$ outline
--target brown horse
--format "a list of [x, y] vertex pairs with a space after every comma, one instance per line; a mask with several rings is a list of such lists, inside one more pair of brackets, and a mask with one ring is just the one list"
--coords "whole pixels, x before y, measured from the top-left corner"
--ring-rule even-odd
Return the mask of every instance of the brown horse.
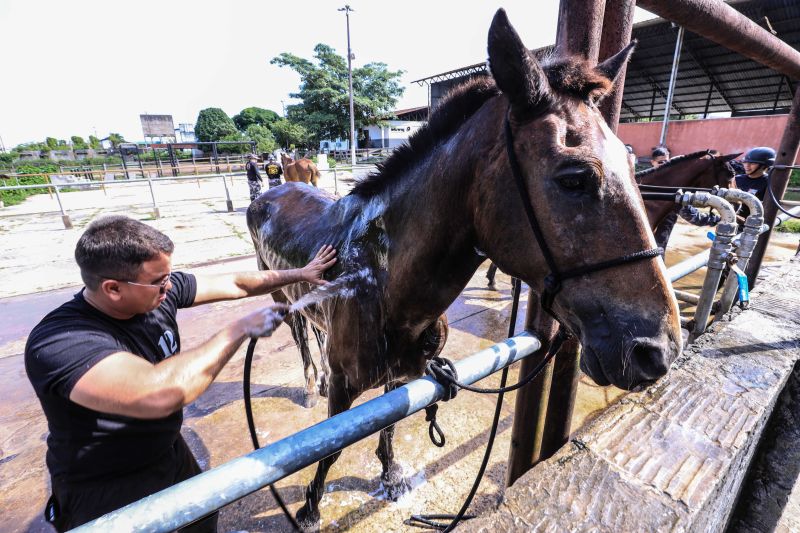
[[296, 161], [285, 153], [281, 153], [281, 158], [284, 174], [284, 178], [286, 182], [300, 182], [313, 185], [317, 187], [320, 174], [314, 162], [306, 158], [302, 158]]
[[[623, 143], [607, 127], [596, 105], [630, 55], [631, 46], [597, 66], [563, 56], [541, 66], [512, 28], [503, 10], [497, 11], [489, 32], [490, 78], [474, 80], [455, 90], [433, 113], [428, 124], [346, 196], [337, 201], [323, 191], [290, 183], [266, 192], [250, 205], [246, 216], [261, 268], [280, 269], [304, 264], [326, 242], [339, 249], [339, 263], [326, 274], [343, 292], [304, 309], [305, 317], [328, 334], [323, 359], [328, 379], [328, 409], [331, 416], [346, 410], [363, 391], [383, 385], [388, 389], [422, 374], [426, 361], [441, 351], [448, 334], [444, 311], [458, 297], [485, 256], [541, 294], [549, 270], [542, 242], [547, 242], [551, 260], [563, 270], [590, 265], [654, 247], [654, 243]], [[551, 308], [580, 339], [583, 348], [581, 368], [599, 384], [627, 388], [662, 377], [680, 350], [679, 311], [662, 260], [657, 257], [566, 279]], [[381, 478], [390, 497], [398, 497], [406, 486], [392, 449], [393, 426], [381, 431], [377, 453], [383, 467]], [[317, 528], [326, 474], [339, 453], [322, 460], [297, 516], [304, 528]], [[312, 288], [297, 283], [274, 296], [295, 302]], [[544, 240], [537, 240], [529, 226], [525, 204], [534, 210]], [[546, 351], [553, 334], [552, 321], [538, 332]], [[522, 196], [515, 194], [516, 175], [527, 192]], [[514, 171], [508, 153], [516, 155]]]
[[[688, 188], [712, 188], [716, 186], [730, 189], [735, 172], [730, 162], [740, 155], [739, 153], [720, 156], [712, 156], [709, 149], [675, 157], [663, 165], [644, 170], [636, 173], [636, 181], [641, 185]], [[649, 200], [644, 202], [651, 228], [655, 229], [676, 207], [673, 203]]]

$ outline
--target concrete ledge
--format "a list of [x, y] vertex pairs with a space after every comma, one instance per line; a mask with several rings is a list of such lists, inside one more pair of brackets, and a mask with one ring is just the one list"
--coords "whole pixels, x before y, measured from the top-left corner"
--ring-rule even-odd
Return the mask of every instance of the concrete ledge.
[[580, 432], [553, 457], [534, 468], [507, 490], [497, 512], [462, 524], [458, 531], [654, 531], [723, 531], [750, 462], [772, 410], [800, 355], [800, 268], [797, 262], [787, 262], [772, 272], [753, 291], [751, 308], [725, 319], [685, 351], [666, 378], [642, 392], [628, 394]]

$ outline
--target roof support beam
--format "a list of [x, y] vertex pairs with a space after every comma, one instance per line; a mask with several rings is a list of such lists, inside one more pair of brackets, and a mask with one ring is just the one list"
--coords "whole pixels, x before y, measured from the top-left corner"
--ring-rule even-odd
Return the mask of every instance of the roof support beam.
[[688, 53], [693, 60], [708, 78], [711, 84], [729, 108], [731, 112], [735, 112], [736, 110], [722, 89], [721, 85], [717, 81], [711, 72], [701, 60], [692, 47], [689, 42], [684, 42], [684, 46]]
[[689, 30], [771, 68], [793, 79], [800, 79], [800, 53], [721, 0], [638, 0], [637, 5], [661, 17], [672, 21]]
[[[666, 100], [668, 99], [667, 94], [653, 78], [646, 70], [640, 70], [644, 74], [643, 78], [644, 77], [655, 91]], [[674, 110], [678, 112], [678, 114], [686, 114], [673, 101], [671, 107]]]

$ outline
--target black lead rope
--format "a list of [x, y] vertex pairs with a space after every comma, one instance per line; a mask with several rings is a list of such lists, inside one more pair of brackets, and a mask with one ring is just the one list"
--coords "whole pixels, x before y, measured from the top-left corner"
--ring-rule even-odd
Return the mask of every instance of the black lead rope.
[[[255, 450], [260, 449], [260, 444], [256, 431], [252, 409], [251, 398], [251, 370], [255, 347], [257, 342], [258, 338], [251, 338], [246, 353], [244, 365], [243, 380], [243, 394], [245, 410], [247, 421], [252, 443]], [[302, 531], [299, 525], [289, 510], [277, 489], [272, 483], [269, 486], [271, 493], [295, 531]]]

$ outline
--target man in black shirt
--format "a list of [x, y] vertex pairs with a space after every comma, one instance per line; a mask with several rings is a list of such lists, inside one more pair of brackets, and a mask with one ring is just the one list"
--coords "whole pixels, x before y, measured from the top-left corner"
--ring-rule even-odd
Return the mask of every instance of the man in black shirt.
[[[49, 423], [47, 465], [51, 475], [52, 495], [44, 514], [58, 531], [68, 530], [201, 472], [180, 433], [183, 407], [195, 400], [207, 388], [246, 338], [270, 335], [286, 315], [288, 307], [276, 303], [232, 322], [198, 347], [182, 351], [176, 318], [178, 308], [265, 294], [296, 281], [323, 285], [322, 273], [336, 261], [334, 248], [325, 245], [302, 270], [262, 271], [207, 276], [171, 271], [172, 242], [167, 236], [142, 223], [122, 216], [111, 216], [93, 222], [78, 241], [75, 254], [85, 287], [70, 301], [48, 314], [30, 333], [25, 350], [26, 371]], [[190, 527], [192, 531], [215, 531], [216, 514]]]
[[269, 155], [268, 160], [265, 166], [265, 171], [267, 175], [269, 186], [271, 188], [281, 185], [281, 177], [283, 173], [281, 166], [276, 162], [274, 155]]
[[261, 194], [261, 186], [263, 181], [258, 168], [258, 156], [254, 154], [250, 154], [248, 163], [246, 165], [247, 176], [250, 194], [250, 198], [251, 202]]

